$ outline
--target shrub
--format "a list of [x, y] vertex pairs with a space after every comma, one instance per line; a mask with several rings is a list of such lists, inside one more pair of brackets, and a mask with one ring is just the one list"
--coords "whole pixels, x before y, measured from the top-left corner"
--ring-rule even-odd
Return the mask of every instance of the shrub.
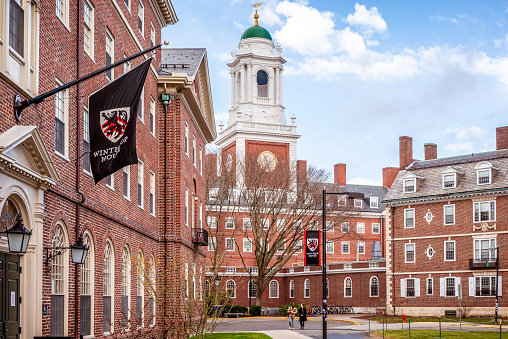
[[[288, 304], [282, 305], [278, 308], [279, 313], [285, 316], [289, 315], [287, 311], [290, 306], [292, 306], [292, 303]], [[297, 303], [295, 303], [295, 308], [296, 306], [297, 310], [299, 309], [301, 304]]]
[[255, 305], [254, 305], [250, 306], [250, 308], [249, 313], [254, 316], [257, 316], [261, 314], [261, 306]]
[[230, 313], [238, 313], [245, 314], [248, 310], [248, 308], [244, 306], [238, 305], [233, 305], [229, 311], [227, 312]]

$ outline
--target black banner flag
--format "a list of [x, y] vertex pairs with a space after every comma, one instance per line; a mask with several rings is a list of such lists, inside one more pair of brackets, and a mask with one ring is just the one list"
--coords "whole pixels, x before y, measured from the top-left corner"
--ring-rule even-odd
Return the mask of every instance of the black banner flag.
[[89, 131], [91, 139], [90, 150], [91, 167], [96, 184], [105, 177], [128, 165], [138, 163], [136, 149], [136, 125], [138, 106], [143, 87], [152, 57], [135, 68], [104, 87], [89, 97]]
[[305, 250], [304, 265], [307, 266], [321, 266], [321, 246], [320, 242], [321, 236], [321, 231], [311, 230], [305, 230], [304, 241]]

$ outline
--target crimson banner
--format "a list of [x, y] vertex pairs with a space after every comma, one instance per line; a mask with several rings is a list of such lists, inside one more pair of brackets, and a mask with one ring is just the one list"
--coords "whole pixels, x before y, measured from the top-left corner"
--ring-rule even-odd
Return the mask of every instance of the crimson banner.
[[321, 266], [321, 231], [313, 230], [306, 230], [304, 236], [305, 255], [304, 264], [306, 266]]

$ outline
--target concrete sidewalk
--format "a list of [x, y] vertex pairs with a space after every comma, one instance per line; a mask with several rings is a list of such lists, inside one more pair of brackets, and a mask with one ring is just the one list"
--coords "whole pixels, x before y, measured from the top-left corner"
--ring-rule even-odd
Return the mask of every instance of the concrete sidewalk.
[[293, 330], [274, 330], [272, 331], [258, 331], [258, 333], [262, 333], [267, 335], [271, 337], [273, 339], [300, 339], [311, 338]]

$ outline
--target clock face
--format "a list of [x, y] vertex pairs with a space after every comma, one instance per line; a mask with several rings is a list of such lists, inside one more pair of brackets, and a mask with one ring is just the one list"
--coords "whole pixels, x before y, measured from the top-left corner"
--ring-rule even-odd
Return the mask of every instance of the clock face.
[[277, 158], [272, 152], [266, 151], [264, 151], [259, 154], [257, 161], [260, 168], [267, 172], [271, 172], [272, 171], [276, 168], [278, 161], [277, 162]]

